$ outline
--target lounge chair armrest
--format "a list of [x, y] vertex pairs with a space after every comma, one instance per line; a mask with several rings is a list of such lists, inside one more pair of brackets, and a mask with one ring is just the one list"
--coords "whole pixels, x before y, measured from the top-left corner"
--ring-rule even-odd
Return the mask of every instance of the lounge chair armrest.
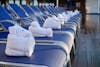
[[4, 21], [0, 21], [1, 22], [10, 22], [14, 24], [16, 23], [16, 21], [10, 20], [2, 20]]
[[32, 22], [34, 20], [30, 17], [25, 17], [23, 18], [17, 18], [13, 20], [17, 21], [26, 20], [30, 22]]

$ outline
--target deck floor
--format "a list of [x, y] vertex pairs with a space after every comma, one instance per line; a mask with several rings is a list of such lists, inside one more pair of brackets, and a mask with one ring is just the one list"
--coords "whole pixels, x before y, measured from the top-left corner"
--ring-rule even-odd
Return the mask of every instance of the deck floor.
[[[75, 56], [74, 63], [73, 67], [100, 67], [100, 15], [87, 15], [86, 18], [86, 29], [82, 31], [81, 32], [78, 45], [77, 46], [76, 55]], [[86, 32], [88, 33], [85, 33]]]

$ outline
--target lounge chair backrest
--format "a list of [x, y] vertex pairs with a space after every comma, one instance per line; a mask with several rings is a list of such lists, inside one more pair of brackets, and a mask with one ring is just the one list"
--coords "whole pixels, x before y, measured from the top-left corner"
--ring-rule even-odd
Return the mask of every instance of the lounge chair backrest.
[[0, 14], [1, 18], [0, 16], [0, 21], [7, 20], [12, 20], [11, 16], [9, 16], [9, 14], [5, 9], [4, 7], [0, 6]]
[[4, 27], [7, 31], [10, 26], [14, 26], [14, 24], [10, 22], [0, 22], [3, 27]]
[[40, 15], [42, 15], [42, 13], [37, 7], [32, 5], [31, 7], [34, 13], [39, 16]]
[[30, 17], [31, 16], [34, 21], [35, 16], [34, 13], [30, 7], [26, 5], [22, 5], [20, 6], [24, 9], [23, 10], [27, 12], [27, 15], [28, 13]]
[[16, 4], [9, 4], [11, 8], [15, 11], [20, 18], [22, 18], [27, 17], [26, 13]]

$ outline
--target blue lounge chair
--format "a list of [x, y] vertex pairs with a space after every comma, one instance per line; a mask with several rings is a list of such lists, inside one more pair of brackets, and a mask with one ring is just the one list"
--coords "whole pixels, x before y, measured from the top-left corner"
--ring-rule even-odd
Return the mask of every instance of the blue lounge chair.
[[[11, 26], [15, 25], [13, 24], [14, 22], [12, 19], [12, 17], [10, 17], [4, 8], [5, 7], [0, 6], [0, 17], [1, 15], [0, 20], [0, 25], [2, 29], [0, 32], [0, 40], [5, 40], [3, 39], [7, 38], [8, 31], [8, 27]], [[6, 25], [6, 23], [7, 23], [7, 24]], [[10, 25], [10, 23], [11, 23], [11, 24]]]
[[49, 13], [53, 15], [58, 15], [54, 12], [52, 11], [54, 10], [48, 9], [50, 8], [46, 6], [42, 6], [44, 10], [48, 11]]
[[[58, 31], [62, 32], [60, 31], [65, 32], [71, 32], [73, 35], [74, 38], [75, 31], [71, 28], [63, 28], [60, 30], [55, 30], [53, 31]], [[55, 38], [55, 37], [54, 36], [54, 38]]]
[[[38, 40], [41, 39], [42, 42], [46, 42], [46, 40], [45, 39], [48, 39], [48, 41], [57, 41], [57, 42], [60, 42], [64, 44], [67, 44], [67, 43], [69, 44], [67, 41], [67, 39], [70, 40], [70, 37], [68, 37], [68, 35], [66, 35], [66, 33], [63, 32], [63, 33], [61, 33], [61, 34], [59, 33], [59, 34], [57, 33], [57, 34], [54, 34], [54, 37], [51, 38], [47, 38], [45, 37], [45, 38], [39, 38], [39, 39], [37, 39]], [[56, 65], [54, 65], [50, 67], [55, 67]], [[58, 38], [61, 37], [61, 42], [60, 39]], [[66, 46], [71, 46], [72, 44]], [[60, 36], [58, 37], [57, 34]], [[35, 63], [38, 64], [39, 62]], [[40, 64], [42, 64], [41, 62]], [[59, 67], [58, 65], [57, 67]], [[47, 65], [50, 66], [50, 65]], [[68, 38], [66, 39], [66, 38]], [[72, 32], [72, 31], [71, 31]], [[40, 59], [40, 58], [39, 58]], [[43, 58], [42, 59], [43, 59]], [[65, 60], [65, 59], [64, 59]], [[44, 64], [44, 63], [43, 63]], [[46, 63], [45, 64], [46, 64]], [[49, 63], [48, 63], [49, 64]]]
[[14, 56], [16, 57], [10, 56], [5, 55], [5, 51], [6, 43], [0, 43], [0, 64], [7, 65], [15, 66], [19, 66], [20, 67], [20, 66], [27, 67], [38, 67], [36, 66], [43, 67], [63, 67], [69, 65], [69, 67], [70, 67], [70, 62], [69, 64], [70, 58], [68, 56], [67, 52], [65, 46], [66, 48], [66, 45], [62, 47], [63, 46], [59, 46], [64, 44], [58, 43], [58, 46], [56, 42], [56, 44], [52, 44], [52, 41], [50, 44], [49, 42], [47, 43], [43, 44], [45, 43], [37, 43], [35, 47], [35, 50], [33, 54], [30, 58], [28, 57], [23, 57], [25, 56], [19, 57], [18, 57]]
[[25, 11], [24, 11], [16, 4], [9, 4], [7, 8], [9, 12], [14, 14], [18, 17], [14, 17], [19, 20], [21, 21], [19, 22], [23, 22], [24, 25], [30, 25], [30, 23], [34, 20], [29, 16], [28, 15]]
[[[50, 38], [50, 41], [49, 38], [47, 38], [48, 39], [48, 41], [44, 40], [45, 38], [41, 38], [42, 40], [40, 40], [39, 41], [37, 40], [37, 42], [39, 42], [39, 43], [44, 43], [45, 44], [46, 42], [49, 43], [51, 45], [53, 44], [53, 42], [57, 42], [55, 40], [57, 40], [58, 39], [59, 41], [57, 41], [58, 43], [61, 42], [62, 44], [65, 44], [59, 40], [58, 38], [60, 37], [57, 37], [57, 36], [61, 36], [62, 37], [61, 40], [63, 40], [65, 42], [67, 41], [65, 40], [67, 35], [59, 34], [56, 36], [56, 34], [55, 35], [56, 37], [55, 38], [52, 37], [52, 38]], [[49, 65], [49, 62], [51, 62], [51, 61], [49, 61], [49, 59], [48, 60], [45, 60], [45, 62], [43, 62], [43, 64], [40, 61], [37, 62], [34, 60], [34, 62], [36, 62], [36, 63], [33, 64], [42, 64], [43, 65], [44, 64], [45, 65], [45, 64], [48, 65], [48, 66], [53, 67], [55, 66], [55, 64], [53, 65], [53, 64], [51, 64]], [[19, 62], [20, 63], [20, 59], [17, 58], [18, 59], [17, 62], [12, 58], [9, 59], [9, 57], [6, 56], [6, 59], [5, 60], [2, 60], [0, 59], [1, 61], [8, 62], [6, 60], [8, 60], [9, 62], [16, 63]], [[49, 54], [48, 56], [46, 54], [44, 58], [44, 54], [42, 55], [42, 57], [40, 57], [40, 54], [37, 60], [42, 58], [42, 59], [47, 59], [48, 56], [50, 56]], [[4, 57], [5, 58], [5, 55], [4, 52], [3, 53], [4, 54], [2, 58]], [[24, 61], [21, 61], [22, 63], [26, 63], [24, 62], [25, 60]], [[52, 61], [54, 61], [54, 60], [56, 61], [56, 59], [54, 59]], [[66, 59], [64, 59], [64, 61], [63, 62], [65, 62]], [[52, 52], [52, 49], [49, 51]], [[43, 51], [45, 52], [44, 50], [46, 49], [43, 49]], [[68, 60], [66, 62], [67, 62], [71, 60]], [[62, 53], [59, 53], [58, 55]], [[48, 64], [46, 63], [48, 61]], [[53, 66], [50, 66], [50, 65], [53, 65]], [[65, 37], [65, 39], [63, 39]], [[40, 53], [41, 55], [42, 53]], [[16, 58], [15, 56], [14, 58]], [[25, 58], [24, 56], [23, 58]], [[57, 44], [57, 43], [54, 43]], [[61, 45], [61, 44], [58, 44]], [[53, 53], [52, 56], [53, 56]], [[54, 57], [55, 57], [55, 54]], [[28, 60], [28, 59], [26, 58]], [[30, 61], [30, 59], [29, 60]], [[13, 60], [11, 61], [11, 60]], [[7, 23], [6, 23], [7, 24]], [[5, 25], [5, 24], [4, 25]], [[63, 35], [63, 36], [62, 35]], [[66, 45], [67, 46], [67, 45]], [[39, 48], [40, 49], [40, 48]], [[42, 49], [42, 48], [41, 48]], [[55, 49], [56, 50], [56, 49]], [[60, 49], [61, 50], [61, 49]], [[40, 50], [41, 51], [41, 50]], [[47, 51], [48, 52], [48, 51]], [[57, 52], [58, 53], [58, 52]], [[47, 57], [46, 57], [47, 56]], [[33, 57], [34, 58], [34, 57]], [[37, 58], [37, 57], [36, 57]], [[64, 57], [65, 58], [65, 57]], [[61, 60], [61, 59], [60, 59]], [[42, 61], [42, 60], [41, 60]], [[64, 64], [64, 63], [63, 63]], [[59, 66], [58, 67], [59, 67]]]
[[[49, 62], [50, 62], [52, 61], [49, 61], [49, 58], [48, 60], [48, 64], [46, 63], [44, 63], [47, 62], [47, 60], [45, 60], [45, 62], [44, 61], [43, 64], [39, 61], [40, 62], [33, 61], [37, 63], [33, 63], [36, 64], [42, 64], [43, 65], [44, 64], [45, 66], [45, 64], [49, 66], [52, 67], [56, 66], [55, 62], [54, 65], [52, 64], [49, 65]], [[7, 29], [6, 27], [7, 30], [10, 25], [9, 26], [7, 22], [3, 23], [1, 23], [5, 28], [5, 25], [7, 25]], [[6, 62], [6, 60], [9, 60], [9, 62], [13, 62], [13, 64], [15, 60], [15, 64], [16, 63], [15, 59], [14, 61], [10, 61], [11, 60], [13, 60], [13, 57], [12, 59], [8, 59], [10, 58], [8, 57], [9, 58], [3, 61], [5, 62]], [[43, 59], [47, 59], [47, 58], [44, 58], [42, 55], [42, 59]], [[65, 62], [66, 59], [64, 59], [63, 63], [64, 62]], [[47, 41], [42, 41], [45, 43]], [[65, 63], [61, 64], [60, 66], [64, 64]], [[49, 57], [47, 55], [45, 57]], [[53, 58], [52, 63], [54, 60]], [[51, 52], [53, 51], [51, 50], [50, 50]], [[19, 63], [21, 62], [19, 61], [18, 61]], [[5, 56], [4, 52], [3, 53]], [[10, 24], [12, 24], [11, 22]], [[58, 39], [57, 37], [56, 39]], [[51, 41], [50, 43], [52, 43]], [[60, 52], [59, 54], [61, 54]], [[4, 55], [3, 57], [5, 57]], [[63, 57], [65, 58], [67, 57]], [[2, 60], [0, 60], [2, 61], [4, 60]], [[55, 33], [55, 35], [56, 35], [56, 34]], [[62, 34], [61, 35], [62, 37]], [[7, 36], [7, 35], [6, 34], [6, 36]], [[43, 39], [44, 39], [44, 38], [43, 37]], [[45, 52], [45, 51], [44, 50], [44, 52]], [[56, 53], [56, 55], [57, 55], [57, 54]], [[52, 56], [53, 56], [53, 55], [52, 54]], [[54, 54], [54, 56], [55, 56], [55, 55]], [[40, 57], [40, 56], [39, 55], [39, 57]], [[7, 58], [7, 57], [6, 56], [6, 58]], [[14, 58], [15, 58], [15, 57], [14, 56]], [[24, 58], [25, 58], [25, 57], [24, 56]], [[38, 59], [37, 58], [37, 60], [38, 60]], [[55, 60], [56, 62], [56, 59]], [[60, 58], [60, 60], [61, 60], [61, 59]], [[24, 62], [23, 61], [23, 63], [24, 63]], [[51, 66], [51, 65], [52, 65], [52, 66]]]
[[[38, 9], [40, 8], [37, 7], [37, 8], [35, 6], [31, 6], [32, 7], [32, 9], [30, 7], [26, 5], [22, 5], [22, 6], [26, 12], [29, 14], [31, 17], [34, 18], [34, 14], [37, 13], [37, 10], [38, 10], [38, 14], [42, 13]], [[38, 17], [36, 16], [35, 18], [37, 17], [38, 21], [40, 25], [43, 26], [43, 23], [44, 23], [45, 19], [42, 18], [39, 18], [40, 16]], [[66, 31], [66, 29], [68, 29], [69, 27], [62, 27], [62, 29], [60, 29], [64, 31], [65, 30]], [[36, 8], [37, 10], [35, 11]], [[34, 9], [32, 10], [32, 9]]]

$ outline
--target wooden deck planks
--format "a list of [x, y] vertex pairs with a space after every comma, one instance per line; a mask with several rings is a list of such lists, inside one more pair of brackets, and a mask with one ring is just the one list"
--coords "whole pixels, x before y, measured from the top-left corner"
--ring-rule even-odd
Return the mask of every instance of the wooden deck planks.
[[97, 30], [97, 26], [100, 26], [100, 25], [97, 25], [98, 21], [98, 16], [96, 15], [89, 15], [86, 17], [90, 19], [87, 19], [86, 23], [87, 21], [87, 26], [90, 26], [86, 28], [90, 28], [88, 29], [89, 31], [90, 32], [86, 34], [83, 32], [81, 32], [80, 39], [79, 40], [79, 44], [77, 46], [76, 54], [74, 62], [74, 66], [72, 67], [100, 67], [100, 33], [99, 35], [100, 30], [98, 33]]

